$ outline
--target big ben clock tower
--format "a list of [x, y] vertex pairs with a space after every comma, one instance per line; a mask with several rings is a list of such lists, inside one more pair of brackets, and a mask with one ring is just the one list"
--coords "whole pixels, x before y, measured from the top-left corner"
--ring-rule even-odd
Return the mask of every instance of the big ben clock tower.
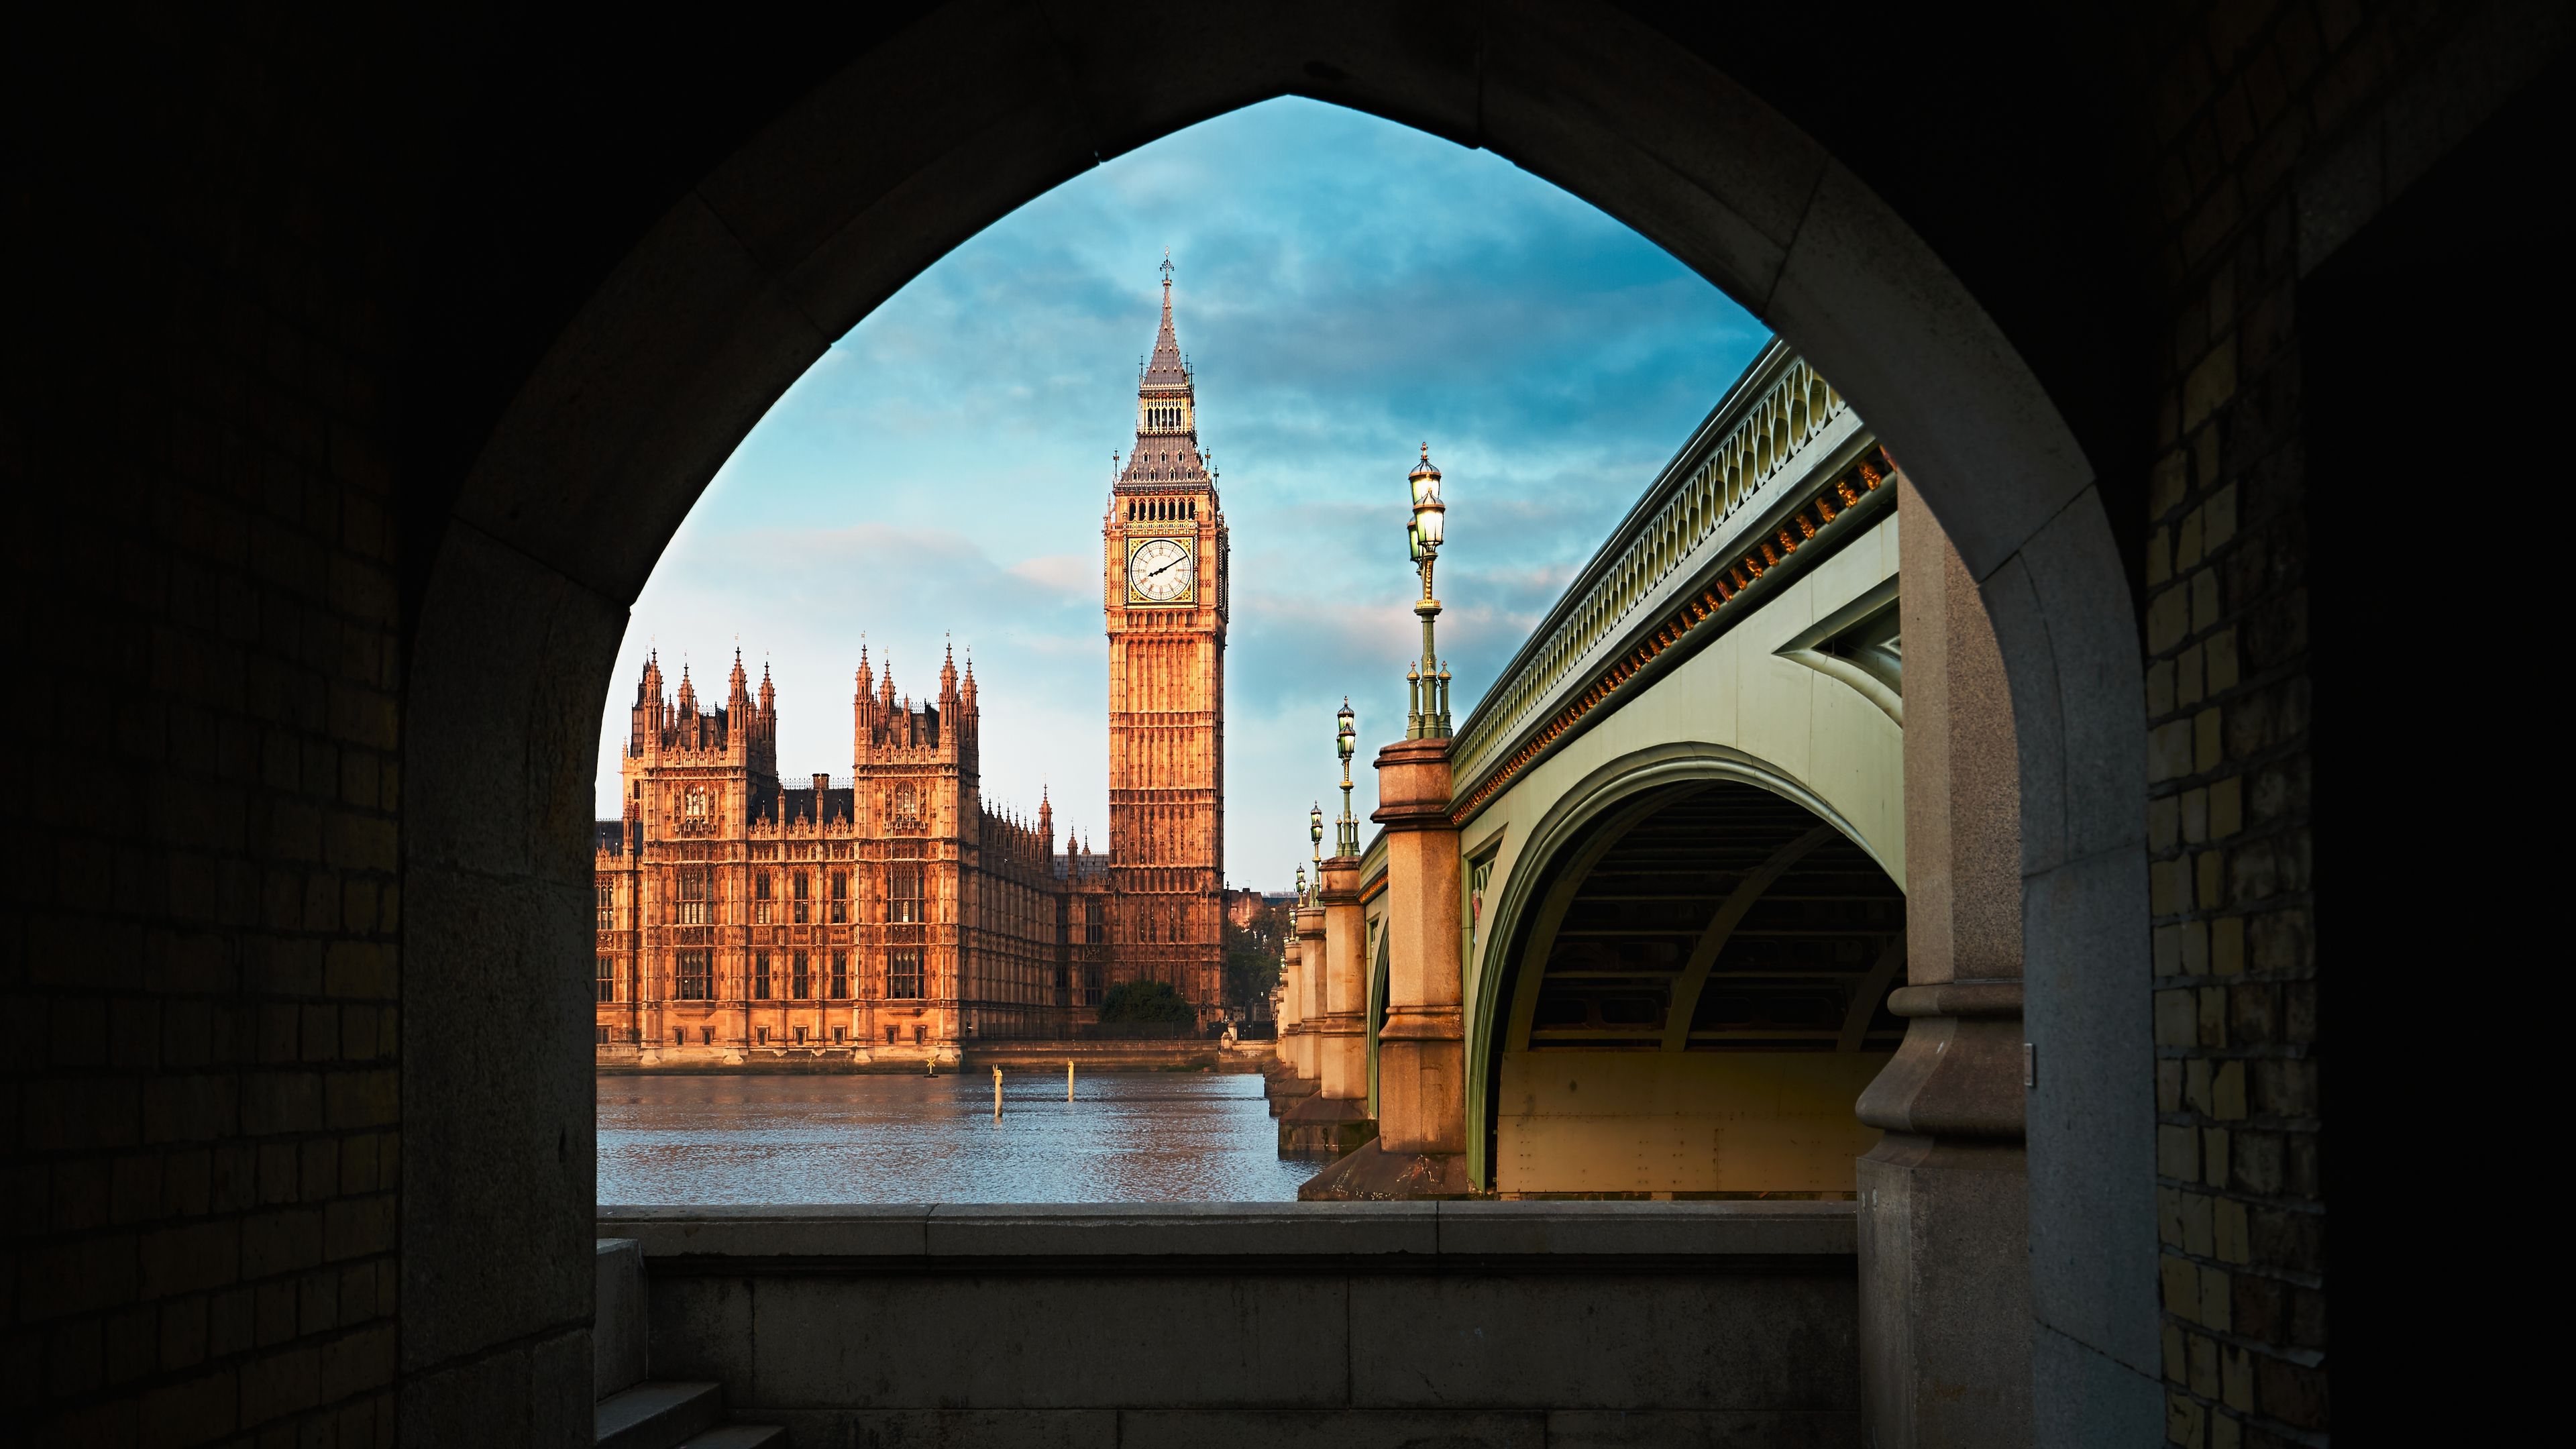
[[1224, 651], [1228, 609], [1228, 541], [1212, 474], [1198, 444], [1192, 376], [1178, 347], [1172, 318], [1170, 261], [1165, 257], [1160, 331], [1139, 381], [1135, 444], [1115, 482], [1104, 522], [1104, 610], [1109, 649], [1109, 722], [1112, 981], [1165, 980], [1197, 1007], [1203, 1022], [1217, 1013], [1223, 948]]

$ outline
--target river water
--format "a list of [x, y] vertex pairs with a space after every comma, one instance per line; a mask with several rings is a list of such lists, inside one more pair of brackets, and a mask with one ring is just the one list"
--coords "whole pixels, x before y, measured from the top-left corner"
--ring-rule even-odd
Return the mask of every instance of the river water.
[[993, 1120], [991, 1074], [981, 1071], [935, 1078], [889, 1075], [627, 1075], [598, 1077], [598, 1202], [609, 1205], [1287, 1201], [1320, 1164], [1276, 1158], [1276, 1131], [1257, 1074], [1101, 1074], [1080, 1076], [1070, 1103], [1061, 1074], [1014, 1073], [1006, 1077], [1003, 1118]]

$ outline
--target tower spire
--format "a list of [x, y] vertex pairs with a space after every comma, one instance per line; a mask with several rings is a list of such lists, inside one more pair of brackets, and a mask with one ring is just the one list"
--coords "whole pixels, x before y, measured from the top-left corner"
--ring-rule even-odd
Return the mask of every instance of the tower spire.
[[1167, 249], [1160, 269], [1163, 275], [1160, 322], [1153, 350], [1144, 374], [1143, 385], [1150, 389], [1187, 388], [1191, 379], [1177, 342], [1172, 307], [1172, 268]]
[[1136, 442], [1122, 470], [1112, 455], [1117, 486], [1154, 485], [1168, 487], [1210, 486], [1212, 481], [1197, 445], [1193, 375], [1178, 344], [1172, 303], [1172, 268], [1167, 249], [1162, 266], [1162, 296], [1157, 334], [1151, 354], [1139, 375]]

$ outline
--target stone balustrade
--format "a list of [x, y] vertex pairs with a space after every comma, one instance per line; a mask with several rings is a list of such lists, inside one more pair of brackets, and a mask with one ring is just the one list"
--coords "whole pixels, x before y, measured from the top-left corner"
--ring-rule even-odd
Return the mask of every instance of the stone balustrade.
[[1784, 496], [1862, 435], [1862, 424], [1841, 395], [1795, 353], [1775, 341], [1713, 411], [1627, 514], [1462, 724], [1452, 760], [1462, 790], [1486, 774], [1498, 756], [1620, 655], [1632, 636], [1682, 597], [1703, 565], [1722, 561], [1764, 536], [1796, 500]]

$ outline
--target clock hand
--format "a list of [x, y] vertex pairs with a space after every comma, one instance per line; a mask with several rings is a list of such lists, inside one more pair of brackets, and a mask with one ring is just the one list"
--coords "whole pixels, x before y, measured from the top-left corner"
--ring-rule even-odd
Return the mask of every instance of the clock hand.
[[1150, 579], [1156, 577], [1187, 559], [1187, 555], [1183, 554], [1160, 567], [1150, 571], [1146, 577]]

